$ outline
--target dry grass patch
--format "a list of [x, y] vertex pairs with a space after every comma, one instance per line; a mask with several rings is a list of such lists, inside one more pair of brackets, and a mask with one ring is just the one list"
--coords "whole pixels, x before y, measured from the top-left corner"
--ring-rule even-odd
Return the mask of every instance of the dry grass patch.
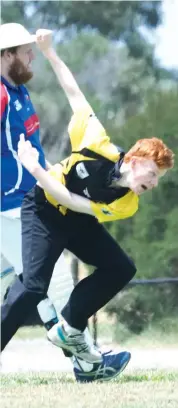
[[25, 408], [53, 408], [56, 406], [62, 408], [178, 408], [178, 372], [142, 371], [140, 372], [133, 372], [133, 374], [124, 374], [117, 379], [107, 383], [77, 384], [71, 375], [64, 375], [53, 373], [36, 373], [16, 375], [2, 375], [1, 380], [1, 386], [2, 404], [3, 408], [21, 408], [25, 406]]

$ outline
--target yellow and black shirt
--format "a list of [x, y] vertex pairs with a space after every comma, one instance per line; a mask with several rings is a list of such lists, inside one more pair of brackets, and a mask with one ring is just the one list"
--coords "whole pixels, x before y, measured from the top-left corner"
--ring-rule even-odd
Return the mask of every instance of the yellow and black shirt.
[[[121, 165], [124, 156], [124, 152], [111, 143], [104, 128], [94, 114], [91, 108], [88, 107], [74, 113], [69, 126], [69, 132], [72, 149], [72, 154], [66, 159], [61, 162], [62, 168], [62, 175], [59, 176], [53, 167], [50, 171], [51, 175], [60, 181], [72, 192], [89, 199], [94, 213], [99, 222], [105, 222], [130, 217], [138, 210], [138, 196], [132, 191], [124, 187], [114, 188], [110, 186], [115, 174], [115, 169]], [[59, 205], [55, 199], [46, 192], [45, 193], [46, 197], [50, 203], [59, 208], [59, 210], [64, 216], [67, 212], [67, 208]], [[117, 179], [118, 177], [118, 168], [117, 170]]]

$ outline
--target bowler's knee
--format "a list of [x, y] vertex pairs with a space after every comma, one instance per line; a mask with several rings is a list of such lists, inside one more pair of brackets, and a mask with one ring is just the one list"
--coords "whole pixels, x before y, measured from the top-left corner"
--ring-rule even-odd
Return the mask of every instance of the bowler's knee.
[[128, 255], [124, 254], [118, 258], [117, 261], [117, 266], [115, 265], [116, 270], [117, 268], [117, 272], [120, 276], [121, 273], [124, 279], [125, 277], [126, 282], [129, 282], [135, 275], [137, 270], [136, 267], [135, 263], [133, 261]]
[[31, 303], [35, 305], [36, 305], [46, 296], [46, 292], [45, 288], [39, 285], [38, 282], [36, 282], [31, 279], [23, 279], [23, 275], [20, 275], [19, 284], [19, 289], [22, 294], [24, 294], [21, 296], [28, 298]]
[[129, 258], [128, 266], [127, 266], [129, 277], [130, 275], [130, 280], [134, 277], [137, 271], [136, 265], [135, 264], [132, 259]]

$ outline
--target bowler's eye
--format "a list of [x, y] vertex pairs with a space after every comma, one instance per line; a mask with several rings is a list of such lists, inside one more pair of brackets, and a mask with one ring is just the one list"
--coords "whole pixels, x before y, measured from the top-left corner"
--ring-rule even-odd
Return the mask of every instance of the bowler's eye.
[[147, 188], [143, 183], [141, 186], [143, 190], [147, 190]]

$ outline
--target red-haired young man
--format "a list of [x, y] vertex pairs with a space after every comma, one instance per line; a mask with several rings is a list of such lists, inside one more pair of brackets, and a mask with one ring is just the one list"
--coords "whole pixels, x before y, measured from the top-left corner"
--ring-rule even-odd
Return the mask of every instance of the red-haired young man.
[[[103, 356], [86, 340], [84, 333], [88, 319], [117, 294], [132, 279], [136, 272], [136, 268], [133, 262], [104, 228], [102, 222], [113, 221], [133, 216], [138, 209], [140, 194], [157, 186], [161, 177], [169, 169], [173, 167], [173, 152], [159, 139], [155, 138], [139, 140], [126, 154], [111, 142], [104, 128], [99, 121], [78, 86], [72, 74], [64, 63], [56, 54], [51, 45], [51, 36], [44, 37], [41, 31], [38, 45], [51, 64], [66, 94], [74, 114], [69, 125], [69, 129], [72, 151], [70, 156], [48, 172], [41, 167], [38, 161], [38, 153], [22, 135], [19, 144], [18, 154], [22, 163], [36, 179], [39, 184], [25, 196], [22, 207], [23, 276], [24, 287], [29, 289], [28, 293], [21, 287], [21, 293], [15, 294], [15, 286], [10, 289], [6, 302], [4, 317], [4, 327], [8, 329], [12, 313], [17, 327], [19, 313], [24, 317], [42, 298], [48, 287], [55, 263], [64, 249], [68, 249], [84, 262], [95, 267], [95, 271], [77, 284], [62, 312], [62, 319], [49, 330], [48, 337], [52, 342], [76, 356], [96, 365], [97, 373], [104, 369]], [[80, 377], [87, 381], [88, 376], [81, 373]]]

